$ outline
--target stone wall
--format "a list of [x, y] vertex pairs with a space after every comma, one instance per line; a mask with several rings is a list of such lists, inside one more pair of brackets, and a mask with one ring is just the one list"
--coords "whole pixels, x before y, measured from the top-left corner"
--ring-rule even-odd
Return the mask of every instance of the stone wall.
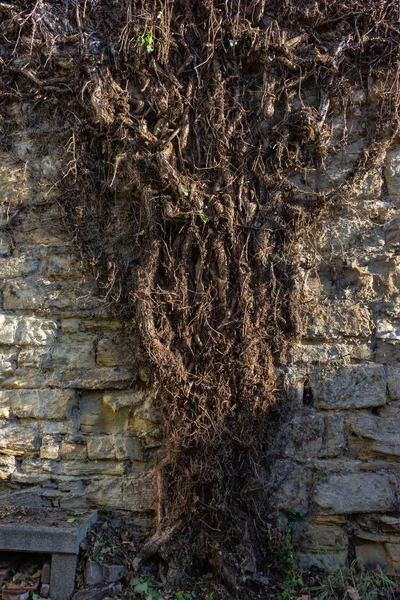
[[[324, 222], [317, 235], [302, 249], [308, 319], [303, 338], [293, 352], [290, 364], [282, 373], [290, 390], [289, 415], [274, 448], [275, 464], [272, 484], [278, 509], [295, 523], [294, 540], [300, 566], [339, 564], [356, 557], [368, 565], [390, 564], [391, 573], [400, 571], [400, 255], [400, 145], [390, 148], [376, 172], [369, 176], [343, 208]], [[346, 127], [349, 138], [347, 148], [333, 152], [323, 173], [310, 172], [308, 179], [295, 180], [303, 192], [322, 184], [327, 188], [338, 185], [350, 171], [360, 152], [363, 141], [363, 124], [357, 113], [346, 123], [339, 119], [332, 129], [338, 140]]]
[[[157, 424], [150, 393], [146, 388], [146, 374], [136, 367], [138, 350], [126, 341], [122, 325], [99, 300], [61, 220], [56, 183], [68, 167], [59, 160], [65, 145], [73, 143], [29, 106], [10, 104], [7, 124], [10, 146], [1, 150], [0, 173], [1, 216], [0, 225], [0, 269], [1, 291], [0, 339], [0, 504], [59, 506], [92, 506], [135, 511], [137, 524], [147, 526], [153, 511], [156, 495], [152, 468], [158, 451]], [[367, 564], [390, 563], [392, 571], [400, 571], [400, 365], [400, 251], [400, 142], [382, 158], [382, 164], [360, 187], [347, 204], [322, 224], [318, 238], [311, 237], [302, 249], [308, 319], [303, 338], [293, 351], [289, 365], [280, 371], [288, 389], [290, 411], [273, 448], [272, 488], [276, 505], [283, 517], [298, 521], [293, 535], [299, 564], [304, 567], [344, 562], [355, 555]], [[356, 111], [352, 118], [332, 124], [332, 152], [323, 171], [292, 176], [300, 195], [317, 188], [337, 186], [350, 172], [363, 146], [363, 123]], [[364, 95], [357, 93], [354, 101], [362, 104]], [[347, 146], [338, 142], [348, 135]]]
[[137, 513], [137, 524], [147, 527], [154, 505], [155, 491], [152, 467], [157, 446], [154, 436], [157, 426], [149, 392], [145, 388], [146, 374], [137, 368], [137, 354], [126, 338], [121, 324], [95, 294], [94, 283], [83, 266], [62, 221], [55, 184], [64, 173], [59, 156], [69, 141], [31, 107], [13, 103], [10, 108], [5, 123], [10, 144], [0, 154], [0, 199], [2, 212], [0, 222], [0, 477], [0, 505], [12, 503], [39, 506], [89, 506], [131, 510]]

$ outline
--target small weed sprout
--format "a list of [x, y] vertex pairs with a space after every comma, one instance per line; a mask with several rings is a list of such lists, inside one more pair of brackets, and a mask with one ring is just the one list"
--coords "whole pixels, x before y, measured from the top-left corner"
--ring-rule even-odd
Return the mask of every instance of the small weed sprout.
[[150, 53], [154, 52], [154, 38], [153, 33], [154, 32], [150, 31], [149, 32], [143, 35], [139, 36], [137, 40], [139, 45], [146, 50], [146, 52], [150, 54]]

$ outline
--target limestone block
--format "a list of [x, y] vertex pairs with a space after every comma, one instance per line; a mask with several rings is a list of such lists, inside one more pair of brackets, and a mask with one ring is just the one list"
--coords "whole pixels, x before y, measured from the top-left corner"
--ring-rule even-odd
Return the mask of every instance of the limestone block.
[[348, 537], [345, 531], [345, 527], [329, 522], [324, 523], [306, 522], [297, 523], [293, 535], [293, 543], [302, 551], [324, 554], [326, 552], [336, 552], [342, 550], [347, 550], [348, 546]]
[[327, 457], [334, 457], [339, 455], [345, 446], [345, 432], [343, 415], [338, 414], [326, 415], [312, 413], [303, 415], [296, 415], [283, 426], [278, 444], [278, 451], [281, 455], [296, 459], [316, 457], [320, 458]]
[[44, 368], [48, 367], [51, 363], [51, 358], [52, 346], [37, 346], [32, 348], [28, 347], [21, 349], [18, 355], [18, 367], [23, 368]]
[[41, 459], [57, 460], [59, 458], [60, 448], [60, 440], [58, 435], [45, 435], [42, 439], [42, 444], [40, 448], [40, 452], [39, 455]]
[[12, 316], [10, 315], [0, 314], [0, 344], [5, 345], [11, 345], [16, 343], [17, 336], [17, 332], [19, 325], [20, 321], [20, 317]]
[[54, 421], [42, 420], [38, 421], [38, 425], [41, 435], [45, 435], [58, 434], [62, 435], [75, 433], [77, 428], [77, 424], [71, 419], [66, 420]]
[[50, 319], [31, 317], [22, 317], [20, 327], [20, 336], [18, 342], [20, 345], [35, 346], [46, 346], [52, 344], [55, 339], [57, 331], [57, 321], [54, 319]]
[[18, 227], [14, 229], [13, 234], [15, 242], [18, 246], [22, 244], [48, 245], [65, 241], [66, 234], [60, 216], [60, 211], [56, 203], [52, 204], [47, 203], [45, 206], [33, 206], [31, 205], [20, 213]]
[[83, 268], [81, 263], [75, 254], [54, 254], [50, 256], [48, 266], [48, 275], [50, 279], [77, 279], [83, 274]]
[[389, 543], [385, 543], [385, 548], [391, 562], [396, 563], [398, 566], [400, 563], [400, 544]]
[[314, 405], [319, 408], [334, 409], [361, 408], [365, 407], [382, 406], [386, 403], [386, 374], [385, 369], [382, 365], [370, 363], [360, 365], [340, 367], [333, 373], [317, 369], [310, 374], [310, 382]]
[[400, 216], [397, 216], [385, 225], [385, 243], [386, 241], [385, 249], [389, 251], [395, 251], [400, 245]]
[[368, 450], [375, 452], [397, 456], [400, 456], [400, 418], [381, 417], [377, 416], [362, 414], [352, 416], [348, 420], [349, 428], [352, 433], [361, 438], [366, 438], [373, 441], [368, 446]]
[[388, 388], [389, 396], [391, 400], [400, 400], [400, 368], [388, 367], [388, 379], [387, 384]]
[[2, 454], [17, 455], [15, 456], [38, 452], [40, 447], [40, 443], [39, 430], [37, 424], [20, 424], [5, 422], [0, 425], [0, 453]]
[[397, 341], [400, 341], [400, 325], [398, 322], [394, 323], [384, 319], [381, 319], [377, 321], [376, 327], [375, 336], [378, 339]]
[[63, 441], [61, 445], [60, 452], [60, 458], [67, 460], [85, 460], [88, 458], [87, 447], [85, 444], [78, 444], [71, 442]]
[[355, 546], [356, 557], [359, 562], [360, 566], [363, 566], [368, 569], [375, 569], [379, 567], [384, 568], [389, 564], [389, 558], [385, 549], [385, 545], [381, 543], [369, 542]]
[[399, 343], [383, 340], [377, 340], [376, 344], [375, 357], [375, 361], [383, 364], [390, 365], [397, 367], [400, 363], [400, 345]]
[[391, 196], [396, 198], [400, 196], [400, 148], [397, 147], [392, 150], [388, 152], [386, 158], [385, 163], [384, 176], [387, 188], [388, 194]]
[[51, 358], [51, 368], [76, 369], [90, 369], [96, 366], [94, 345], [90, 343], [88, 344], [64, 345], [61, 343], [55, 345], [52, 351]]
[[3, 258], [8, 257], [11, 251], [11, 244], [12, 242], [10, 234], [8, 232], [0, 231], [0, 257]]
[[102, 401], [102, 397], [101, 393], [90, 392], [83, 394], [80, 403], [80, 420], [82, 432], [100, 434], [117, 434], [128, 430], [129, 419], [129, 407], [120, 410], [116, 412]]
[[68, 281], [61, 281], [53, 282], [39, 278], [35, 281], [35, 285], [24, 280], [18, 280], [7, 282], [4, 287], [3, 296], [4, 310], [34, 310], [37, 312], [51, 311], [52, 315], [60, 315], [67, 316], [78, 315], [95, 310], [99, 304], [99, 299], [89, 295], [93, 287], [92, 283], [75, 284]]
[[145, 399], [147, 393], [142, 390], [135, 391], [129, 390], [125, 391], [116, 391], [108, 392], [104, 393], [103, 398], [103, 402], [111, 408], [114, 412], [118, 411], [122, 408], [130, 407], [128, 408], [139, 406]]
[[12, 375], [16, 368], [16, 362], [17, 356], [16, 349], [13, 348], [9, 349], [5, 348], [0, 348], [0, 377], [8, 377]]
[[330, 340], [342, 337], [367, 338], [371, 335], [372, 325], [369, 310], [365, 307], [359, 304], [333, 305], [324, 305], [320, 304], [316, 308], [309, 316], [309, 320], [306, 329], [305, 337], [310, 339], [325, 340]]
[[9, 479], [10, 475], [16, 470], [16, 461], [14, 456], [0, 455], [0, 480]]
[[106, 506], [111, 510], [127, 510], [137, 512], [146, 512], [154, 510], [156, 499], [156, 486], [154, 474], [149, 473], [141, 473], [135, 476], [126, 476], [122, 478], [117, 478], [105, 477], [100, 480], [94, 480], [89, 483], [86, 492], [88, 501], [92, 506], [99, 507]]
[[47, 389], [45, 390], [16, 390], [0, 391], [0, 405], [5, 406], [9, 406], [11, 413], [18, 418], [59, 419], [68, 418], [75, 403], [75, 393], [71, 390]]
[[130, 366], [132, 363], [132, 353], [127, 344], [122, 344], [121, 340], [109, 339], [100, 339], [97, 346], [97, 363], [102, 366], [108, 367], [121, 366]]
[[0, 279], [11, 279], [21, 277], [25, 277], [39, 270], [40, 263], [37, 259], [33, 259], [27, 258], [23, 256], [18, 257], [9, 257], [4, 259], [0, 257]]
[[331, 552], [325, 551], [321, 553], [303, 552], [295, 552], [295, 559], [297, 564], [300, 569], [308, 570], [314, 567], [324, 570], [334, 569], [345, 565], [348, 557], [348, 550], [347, 549], [337, 552]]
[[2, 385], [4, 389], [44, 388], [51, 387], [96, 390], [111, 388], [119, 389], [129, 386], [135, 379], [135, 373], [133, 370], [121, 367], [111, 368], [99, 368], [93, 369], [85, 369], [57, 370], [44, 372], [38, 369], [24, 368], [18, 368], [11, 377], [7, 378], [2, 381]]
[[89, 438], [87, 447], [89, 459], [105, 459], [112, 458], [120, 460], [142, 460], [142, 454], [140, 442], [137, 438], [128, 437], [125, 435], [94, 435]]
[[68, 461], [44, 460], [36, 458], [27, 458], [22, 461], [21, 466], [21, 473], [27, 475], [39, 475], [47, 474], [47, 481], [49, 478], [49, 474], [56, 476], [74, 476], [85, 477], [109, 475], [119, 476], [123, 474], [123, 464], [119, 462], [110, 460], [94, 461], [84, 461], [72, 460]]
[[294, 511], [302, 511], [307, 512], [309, 500], [309, 488], [311, 485], [311, 477], [309, 471], [304, 467], [294, 462], [287, 460], [277, 460], [273, 468], [269, 486], [273, 495], [273, 504], [276, 509], [289, 512]]
[[388, 512], [396, 509], [396, 500], [394, 490], [391, 484], [390, 477], [386, 474], [380, 474], [371, 472], [365, 473], [360, 473], [354, 472], [350, 474], [329, 474], [327, 480], [321, 480], [317, 483], [314, 500], [317, 506], [325, 512], [336, 514], [346, 514], [366, 512]]

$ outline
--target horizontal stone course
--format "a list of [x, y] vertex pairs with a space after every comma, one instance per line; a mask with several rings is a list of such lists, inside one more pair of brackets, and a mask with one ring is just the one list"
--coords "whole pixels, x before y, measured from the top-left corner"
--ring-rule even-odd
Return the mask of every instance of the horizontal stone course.
[[314, 497], [314, 501], [317, 507], [324, 512], [335, 514], [346, 514], [367, 512], [383, 512], [396, 510], [397, 505], [395, 492], [390, 475], [371, 472], [372, 473], [361, 473], [329, 474], [326, 481], [319, 481], [317, 484]]
[[337, 368], [333, 373], [321, 370], [316, 370], [309, 375], [314, 407], [328, 409], [350, 409], [382, 406], [386, 404], [388, 398], [386, 389], [387, 381], [386, 371], [383, 365], [370, 363], [359, 365], [348, 365]]
[[72, 409], [76, 404], [76, 396], [73, 390], [50, 389], [38, 390], [33, 389], [31, 390], [0, 390], [0, 405], [9, 407], [11, 414], [19, 418], [48, 419], [65, 419], [69, 418]]

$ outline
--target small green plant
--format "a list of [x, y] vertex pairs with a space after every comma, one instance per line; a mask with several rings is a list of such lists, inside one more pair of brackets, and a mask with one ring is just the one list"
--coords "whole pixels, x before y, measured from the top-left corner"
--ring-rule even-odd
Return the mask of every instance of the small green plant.
[[208, 218], [201, 209], [199, 212], [199, 216], [201, 220], [203, 223], [207, 223], [208, 219]]
[[130, 580], [129, 587], [135, 592], [139, 593], [139, 592], [143, 593], [146, 599], [154, 599], [156, 600], [164, 597], [164, 593], [161, 588], [162, 588], [162, 583], [155, 582], [151, 579], [141, 575], [138, 575]]
[[400, 63], [400, 54], [399, 52], [396, 56], [396, 58]]
[[125, 490], [127, 486], [127, 484], [123, 482], [120, 487], [121, 494], [122, 493], [125, 491]]
[[310, 596], [314, 600], [365, 600], [394, 599], [397, 586], [396, 582], [388, 577], [380, 567], [373, 571], [366, 571], [360, 568], [356, 560], [348, 567], [338, 567], [330, 569], [320, 585], [312, 587], [307, 590]]
[[293, 530], [293, 521], [303, 520], [305, 516], [301, 519], [299, 517], [301, 513], [293, 511], [289, 517], [289, 522], [284, 531], [284, 535], [281, 542], [280, 553], [280, 566], [282, 571], [285, 575], [283, 582], [281, 591], [277, 594], [277, 600], [292, 600], [297, 596], [298, 596], [303, 586], [303, 572], [295, 566], [292, 538]]
[[31, 564], [30, 566], [29, 564], [28, 570], [29, 574], [32, 574], [36, 572], [38, 568], [38, 565], [36, 564]]
[[183, 191], [182, 189], [184, 195], [187, 197], [190, 195], [190, 188], [186, 187], [184, 189], [183, 187]]
[[154, 38], [153, 33], [154, 32], [150, 31], [149, 32], [143, 35], [139, 36], [137, 40], [140, 46], [146, 50], [146, 52], [150, 54], [150, 53], [154, 52]]

